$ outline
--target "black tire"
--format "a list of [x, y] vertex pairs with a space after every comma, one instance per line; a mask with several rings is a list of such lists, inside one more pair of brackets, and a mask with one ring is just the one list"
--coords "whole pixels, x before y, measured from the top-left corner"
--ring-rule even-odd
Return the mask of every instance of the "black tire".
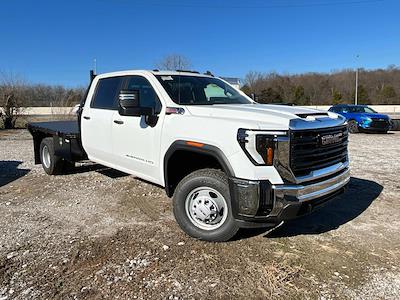
[[[40, 158], [42, 166], [45, 172], [50, 175], [54, 175], [61, 174], [63, 173], [64, 161], [62, 158], [54, 154], [54, 147], [53, 138], [49, 137], [48, 138], [44, 138], [41, 142], [40, 147]], [[46, 151], [48, 151], [48, 156], [49, 160], [45, 162], [44, 153]]]
[[[222, 171], [214, 169], [201, 169], [194, 172], [183, 178], [176, 188], [173, 198], [173, 210], [175, 218], [182, 230], [192, 237], [203, 240], [217, 242], [222, 242], [231, 239], [237, 232], [239, 228], [232, 214], [232, 210], [231, 201], [227, 176]], [[186, 209], [186, 201], [189, 194], [197, 188], [200, 188], [205, 187], [213, 189], [219, 193], [225, 199], [227, 212], [226, 219], [221, 221], [220, 227], [210, 230], [203, 229], [194, 224], [189, 214]]]
[[358, 133], [360, 132], [359, 129], [357, 122], [354, 120], [350, 120], [348, 123], [348, 129], [350, 133]]

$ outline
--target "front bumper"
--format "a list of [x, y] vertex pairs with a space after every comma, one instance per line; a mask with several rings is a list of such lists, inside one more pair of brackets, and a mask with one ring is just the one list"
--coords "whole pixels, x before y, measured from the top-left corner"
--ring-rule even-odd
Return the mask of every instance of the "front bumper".
[[385, 128], [369, 127], [360, 127], [360, 131], [365, 132], [386, 132], [390, 130], [392, 128], [389, 126]]
[[329, 200], [342, 193], [345, 187], [350, 181], [350, 170], [347, 168], [337, 173], [327, 177], [301, 184], [294, 184], [272, 185], [267, 181], [250, 181], [234, 178], [230, 178], [230, 186], [232, 202], [232, 208], [235, 219], [241, 227], [259, 227], [273, 225], [309, 213]]
[[387, 121], [374, 121], [366, 123], [361, 122], [359, 125], [359, 129], [362, 131], [366, 131], [383, 132], [389, 131], [391, 128], [391, 123], [388, 119]]

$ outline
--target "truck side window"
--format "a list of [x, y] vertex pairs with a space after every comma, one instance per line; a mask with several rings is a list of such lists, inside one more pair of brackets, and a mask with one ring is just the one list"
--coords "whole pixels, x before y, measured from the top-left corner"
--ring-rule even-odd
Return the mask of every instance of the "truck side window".
[[149, 107], [153, 108], [156, 114], [161, 113], [161, 103], [154, 89], [150, 83], [147, 79], [141, 76], [128, 76], [128, 83], [126, 88], [129, 90], [139, 90], [140, 104], [143, 107]]
[[99, 80], [97, 86], [94, 97], [93, 98], [90, 107], [93, 108], [103, 109], [116, 110], [118, 109], [117, 94], [121, 88], [122, 82], [123, 84], [124, 77], [112, 77], [108, 78], [104, 78]]

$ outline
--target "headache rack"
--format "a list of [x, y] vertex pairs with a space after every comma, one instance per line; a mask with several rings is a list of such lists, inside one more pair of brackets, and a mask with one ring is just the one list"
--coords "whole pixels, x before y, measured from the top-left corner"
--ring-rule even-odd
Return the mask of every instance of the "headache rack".
[[331, 166], [340, 162], [344, 162], [348, 160], [348, 153], [347, 149], [348, 141], [348, 134], [347, 125], [334, 127], [302, 130], [290, 130], [290, 167], [295, 177], [308, 175], [313, 171]]

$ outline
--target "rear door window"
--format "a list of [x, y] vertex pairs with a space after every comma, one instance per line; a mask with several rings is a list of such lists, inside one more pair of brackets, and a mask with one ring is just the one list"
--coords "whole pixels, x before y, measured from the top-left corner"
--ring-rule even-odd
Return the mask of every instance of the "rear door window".
[[90, 108], [106, 109], [113, 110], [117, 110], [118, 108], [117, 94], [118, 94], [122, 86], [125, 77], [111, 77], [109, 78], [104, 78], [99, 80], [96, 89], [95, 94], [92, 100]]

